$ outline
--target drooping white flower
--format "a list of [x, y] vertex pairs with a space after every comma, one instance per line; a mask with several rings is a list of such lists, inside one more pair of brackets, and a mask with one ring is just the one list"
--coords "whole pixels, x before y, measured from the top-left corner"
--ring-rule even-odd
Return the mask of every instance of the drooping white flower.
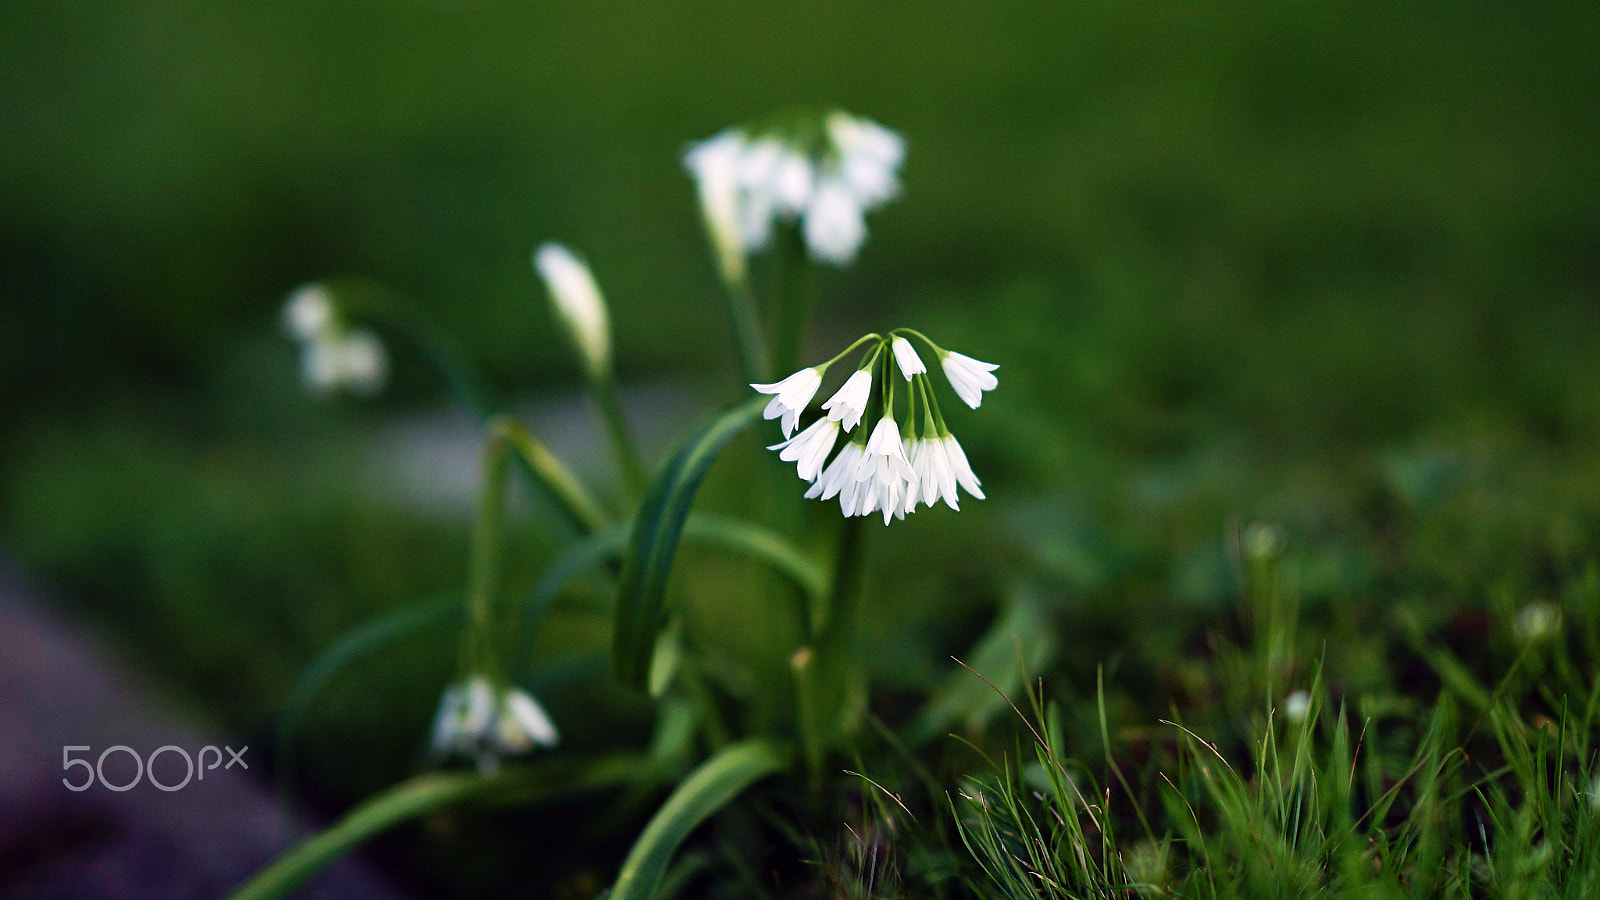
[[955, 477], [950, 465], [944, 443], [941, 439], [935, 437], [919, 440], [917, 448], [918, 452], [913, 458], [913, 467], [919, 478], [921, 502], [930, 508], [942, 497], [951, 509], [959, 511]]
[[836, 393], [822, 405], [827, 414], [827, 418], [840, 423], [846, 433], [851, 431], [859, 424], [870, 396], [871, 386], [871, 373], [866, 369], [859, 369], [851, 375]]
[[885, 416], [880, 419], [867, 443], [865, 453], [857, 465], [855, 480], [862, 483], [862, 494], [856, 514], [864, 514], [880, 508], [884, 511], [885, 525], [899, 508], [905, 491], [917, 489], [917, 476], [905, 454], [899, 427], [892, 417]]
[[780, 450], [779, 459], [788, 462], [796, 462], [799, 477], [808, 482], [815, 481], [822, 469], [823, 464], [836, 441], [839, 433], [839, 423], [830, 419], [819, 419], [793, 437], [767, 448]]
[[559, 734], [553, 722], [540, 704], [529, 693], [512, 687], [503, 694], [499, 719], [497, 723], [497, 744], [502, 751], [510, 753], [522, 753], [536, 745], [548, 748], [556, 746], [559, 741]]
[[973, 410], [980, 406], [983, 392], [994, 389], [998, 385], [997, 377], [992, 373], [999, 365], [980, 361], [956, 352], [946, 352], [941, 359], [941, 365], [946, 376], [959, 397]]
[[744, 133], [730, 128], [691, 148], [685, 156], [684, 163], [696, 181], [702, 214], [725, 281], [732, 283], [742, 282], [746, 276], [742, 192], [739, 177], [739, 161], [746, 145]]
[[609, 373], [611, 362], [611, 349], [608, 314], [602, 294], [588, 266], [566, 247], [557, 243], [545, 243], [534, 253], [534, 264], [546, 284], [553, 306], [591, 375], [603, 377]]
[[[857, 465], [864, 452], [864, 445], [852, 440], [846, 444], [822, 472], [818, 478], [804, 494], [807, 499], [821, 499], [825, 501], [839, 495], [847, 488], [853, 489], [858, 483], [854, 477]], [[845, 515], [853, 514], [846, 510]]]
[[774, 395], [762, 414], [764, 419], [781, 418], [781, 426], [786, 438], [791, 437], [800, 414], [810, 402], [821, 383], [822, 377], [821, 371], [813, 366], [796, 372], [778, 382], [767, 384], [750, 384], [758, 392]]
[[836, 110], [827, 117], [826, 130], [837, 153], [840, 174], [863, 209], [871, 209], [894, 197], [899, 188], [896, 172], [904, 157], [904, 143], [898, 134], [874, 122]]
[[978, 499], [985, 499], [979, 481], [973, 472], [959, 443], [953, 435], [947, 434], [941, 436], [940, 441], [943, 445], [944, 457], [957, 483], [970, 494]]
[[913, 376], [927, 371], [924, 364], [909, 341], [905, 337], [896, 336], [890, 343], [897, 363], [906, 381], [911, 381]]
[[304, 344], [301, 359], [301, 380], [309, 392], [321, 396], [342, 390], [361, 395], [371, 395], [380, 391], [387, 379], [388, 359], [383, 344], [376, 334], [363, 329], [350, 331], [333, 330]]
[[511, 686], [496, 692], [486, 677], [475, 675], [444, 691], [432, 731], [431, 745], [436, 756], [458, 755], [473, 758], [481, 770], [493, 771], [502, 757], [524, 753], [536, 746], [553, 747], [559, 742], [559, 732], [542, 706], [527, 692]]

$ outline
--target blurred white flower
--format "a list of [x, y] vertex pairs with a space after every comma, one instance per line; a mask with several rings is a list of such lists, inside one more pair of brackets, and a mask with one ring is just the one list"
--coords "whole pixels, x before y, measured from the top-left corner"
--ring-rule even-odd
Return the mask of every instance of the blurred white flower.
[[303, 286], [294, 291], [287, 300], [283, 312], [285, 328], [292, 337], [301, 341], [312, 341], [325, 336], [335, 325], [335, 313], [332, 298], [326, 287], [319, 283], [312, 283]]
[[807, 207], [803, 222], [803, 235], [812, 258], [837, 266], [846, 265], [853, 261], [866, 236], [864, 209], [838, 179], [829, 178], [824, 180]]
[[602, 294], [588, 266], [566, 247], [558, 243], [545, 243], [534, 253], [534, 265], [546, 284], [554, 309], [591, 375], [596, 378], [608, 377], [611, 364], [611, 346], [608, 314]]
[[486, 677], [475, 675], [445, 690], [432, 729], [431, 746], [435, 755], [441, 757], [456, 755], [472, 758], [481, 770], [494, 771], [502, 757], [526, 753], [535, 746], [554, 747], [559, 741], [558, 730], [540, 704], [527, 692], [510, 686], [496, 693]]
[[958, 395], [969, 407], [976, 409], [980, 406], [983, 392], [994, 389], [998, 385], [997, 377], [992, 373], [999, 365], [979, 361], [956, 352], [945, 352], [941, 358], [941, 366], [948, 380]]
[[769, 384], [750, 384], [752, 388], [760, 392], [774, 395], [764, 410], [763, 419], [781, 418], [780, 423], [786, 439], [792, 435], [800, 414], [810, 402], [821, 383], [822, 372], [814, 367], [799, 370], [781, 381]]
[[321, 284], [314, 283], [303, 286], [292, 293], [286, 302], [283, 313], [284, 328], [301, 345], [300, 372], [302, 384], [313, 395], [324, 396], [340, 391], [371, 396], [381, 390], [388, 377], [388, 358], [383, 344], [376, 334], [366, 329], [349, 329], [339, 315], [331, 292]]
[[1562, 619], [1561, 609], [1553, 604], [1541, 602], [1527, 604], [1520, 609], [1513, 622], [1513, 632], [1517, 639], [1527, 643], [1541, 642], [1554, 637], [1559, 630]]
[[701, 209], [725, 282], [741, 283], [746, 276], [742, 200], [742, 190], [739, 179], [739, 160], [745, 146], [744, 134], [736, 130], [727, 130], [695, 146], [686, 154], [685, 165], [696, 180]]
[[1304, 722], [1309, 713], [1311, 702], [1311, 696], [1305, 689], [1292, 691], [1285, 699], [1283, 705], [1283, 714], [1286, 720], [1292, 723], [1297, 724]]
[[755, 129], [731, 128], [691, 147], [684, 156], [685, 167], [697, 181], [702, 212], [726, 281], [742, 281], [747, 273], [744, 255], [767, 247], [775, 220], [798, 222], [809, 254], [818, 261], [841, 266], [853, 261], [866, 236], [865, 213], [892, 199], [899, 191], [897, 171], [905, 152], [900, 136], [870, 121], [837, 111], [818, 119], [803, 119]]
[[381, 340], [372, 332], [359, 329], [351, 331], [333, 331], [305, 343], [302, 348], [301, 367], [302, 381], [308, 391], [321, 397], [340, 391], [366, 396], [377, 394], [386, 383], [388, 372], [388, 357]]
[[828, 116], [826, 123], [827, 132], [837, 152], [839, 173], [863, 209], [873, 208], [895, 197], [899, 189], [896, 172], [904, 157], [904, 143], [898, 134], [871, 121], [837, 111]]

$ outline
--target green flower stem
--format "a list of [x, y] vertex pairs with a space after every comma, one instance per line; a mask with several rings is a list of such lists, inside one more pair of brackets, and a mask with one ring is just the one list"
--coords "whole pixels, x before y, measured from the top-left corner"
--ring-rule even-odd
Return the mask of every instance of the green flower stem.
[[735, 333], [735, 342], [744, 379], [748, 383], [766, 383], [773, 377], [769, 348], [756, 306], [756, 302], [747, 277], [727, 281], [729, 307]]
[[483, 450], [483, 470], [475, 522], [471, 538], [468, 576], [465, 596], [468, 620], [463, 653], [464, 671], [486, 675], [494, 685], [502, 685], [504, 674], [499, 666], [499, 648], [493, 646], [497, 624], [501, 626], [501, 633], [507, 633], [506, 623], [495, 623], [493, 601], [503, 518], [508, 443], [505, 439], [503, 429], [495, 428], [490, 431]]
[[907, 327], [900, 327], [894, 329], [890, 332], [891, 336], [898, 335], [908, 335], [917, 338], [926, 343], [929, 348], [933, 350], [937, 359], [941, 360], [948, 352], [935, 343], [925, 335], [915, 329]]
[[635, 497], [642, 495], [647, 483], [646, 477], [627, 427], [616, 388], [615, 377], [609, 373], [590, 375], [590, 385], [618, 463], [630, 493]]
[[778, 235], [781, 245], [782, 275], [773, 317], [772, 355], [775, 368], [779, 374], [798, 370], [805, 327], [811, 311], [814, 278], [816, 267], [809, 259], [802, 237], [797, 228], [781, 228]]
[[492, 430], [506, 442], [527, 474], [544, 489], [577, 530], [584, 535], [596, 534], [610, 524], [610, 518], [595, 501], [575, 475], [555, 456], [521, 423], [509, 417], [498, 417], [492, 424]]
[[824, 625], [820, 626], [814, 646], [800, 648], [790, 662], [796, 678], [797, 726], [801, 735], [801, 744], [814, 796], [820, 790], [823, 780], [826, 747], [832, 738], [849, 732], [853, 726], [848, 720], [855, 703], [857, 659], [856, 632], [858, 607], [865, 567], [865, 517], [848, 517], [842, 522]]

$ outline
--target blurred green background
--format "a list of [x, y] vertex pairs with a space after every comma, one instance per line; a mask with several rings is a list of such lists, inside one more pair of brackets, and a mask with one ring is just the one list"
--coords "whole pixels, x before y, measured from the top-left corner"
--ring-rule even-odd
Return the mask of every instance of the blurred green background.
[[[1448, 495], [1462, 519], [1540, 536], [1578, 547], [1600, 533], [1600, 352], [1600, 18], [1588, 3], [1199, 2], [535, 3], [471, 0], [234, 3], [20, 0], [1, 9], [0, 324], [0, 548], [64, 595], [72, 614], [116, 635], [178, 695], [246, 734], [267, 730], [297, 671], [341, 634], [377, 613], [461, 584], [467, 514], [426, 515], [371, 490], [373, 446], [391, 425], [444, 409], [447, 398], [416, 358], [397, 346], [394, 389], [374, 403], [322, 403], [303, 396], [278, 318], [285, 294], [306, 280], [365, 278], [435, 319], [511, 398], [540, 402], [576, 392], [575, 365], [552, 329], [527, 256], [541, 240], [565, 240], [588, 257], [611, 301], [624, 384], [694, 379], [691, 411], [738, 395], [724, 307], [679, 158], [687, 143], [788, 104], [835, 104], [899, 130], [909, 141], [903, 198], [870, 218], [871, 239], [855, 268], [823, 278], [812, 347], [820, 354], [862, 331], [911, 324], [951, 347], [1000, 364], [1001, 387], [978, 413], [951, 416], [993, 499], [889, 528], [877, 557], [887, 609], [927, 609], [911, 626], [963, 634], [1016, 568], [1042, 567], [1090, 598], [1137, 577], [1155, 586], [1121, 593], [1154, 603], [1217, 595], [1227, 522], [1267, 515], [1316, 536]], [[415, 688], [387, 705], [334, 706], [347, 727], [378, 732], [398, 714], [421, 730], [454, 660], [448, 640], [382, 672]], [[561, 534], [530, 522], [507, 582], [526, 585]], [[1352, 579], [1378, 565], [1334, 541], [1307, 578]], [[1478, 564], [1446, 535], [1426, 550], [1469, 584]], [[393, 780], [381, 770], [340, 782], [347, 799]]]

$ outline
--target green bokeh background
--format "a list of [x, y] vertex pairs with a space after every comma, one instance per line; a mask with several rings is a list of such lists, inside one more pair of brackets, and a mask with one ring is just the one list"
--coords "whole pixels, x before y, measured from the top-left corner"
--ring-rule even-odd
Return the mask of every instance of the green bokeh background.
[[[1600, 16], [1586, 3], [1201, 2], [531, 3], [473, 0], [236, 3], [22, 0], [0, 10], [0, 347], [0, 547], [63, 594], [68, 612], [113, 634], [174, 693], [244, 733], [264, 733], [300, 667], [356, 622], [461, 583], [467, 518], [423, 516], [355, 487], [385, 425], [442, 409], [446, 398], [419, 361], [398, 349], [394, 390], [374, 403], [319, 403], [303, 396], [277, 316], [287, 292], [314, 278], [364, 278], [435, 319], [509, 396], [538, 404], [576, 391], [576, 367], [553, 331], [527, 257], [537, 242], [557, 238], [584, 252], [610, 298], [625, 386], [690, 379], [705, 407], [737, 395], [726, 314], [679, 158], [687, 143], [790, 104], [835, 104], [899, 130], [909, 143], [902, 199], [870, 217], [871, 238], [856, 267], [823, 278], [812, 347], [821, 356], [861, 331], [912, 324], [946, 345], [1001, 364], [1001, 387], [978, 413], [951, 416], [993, 499], [890, 528], [876, 555], [885, 610], [925, 610], [903, 637], [917, 652], [971, 631], [1014, 570], [1041, 567], [1089, 598], [1133, 577], [1159, 586], [1122, 594], [1154, 603], [1201, 601], [1224, 593], [1226, 524], [1266, 514], [1313, 535], [1432, 502], [1582, 557], [1600, 528], [1600, 353]], [[389, 707], [349, 700], [329, 729], [420, 730], [453, 663], [447, 642], [378, 673], [415, 689]], [[516, 535], [508, 583], [525, 585], [563, 534], [541, 527], [536, 509]], [[1308, 566], [1312, 583], [1356, 582], [1377, 563], [1333, 540]], [[1468, 584], [1495, 560], [1449, 559], [1463, 544], [1438, 535], [1423, 553]], [[394, 779], [386, 770], [341, 774], [343, 801]], [[724, 466], [708, 496], [738, 495]], [[583, 645], [582, 624], [548, 639]], [[793, 486], [769, 465], [761, 483]]]

